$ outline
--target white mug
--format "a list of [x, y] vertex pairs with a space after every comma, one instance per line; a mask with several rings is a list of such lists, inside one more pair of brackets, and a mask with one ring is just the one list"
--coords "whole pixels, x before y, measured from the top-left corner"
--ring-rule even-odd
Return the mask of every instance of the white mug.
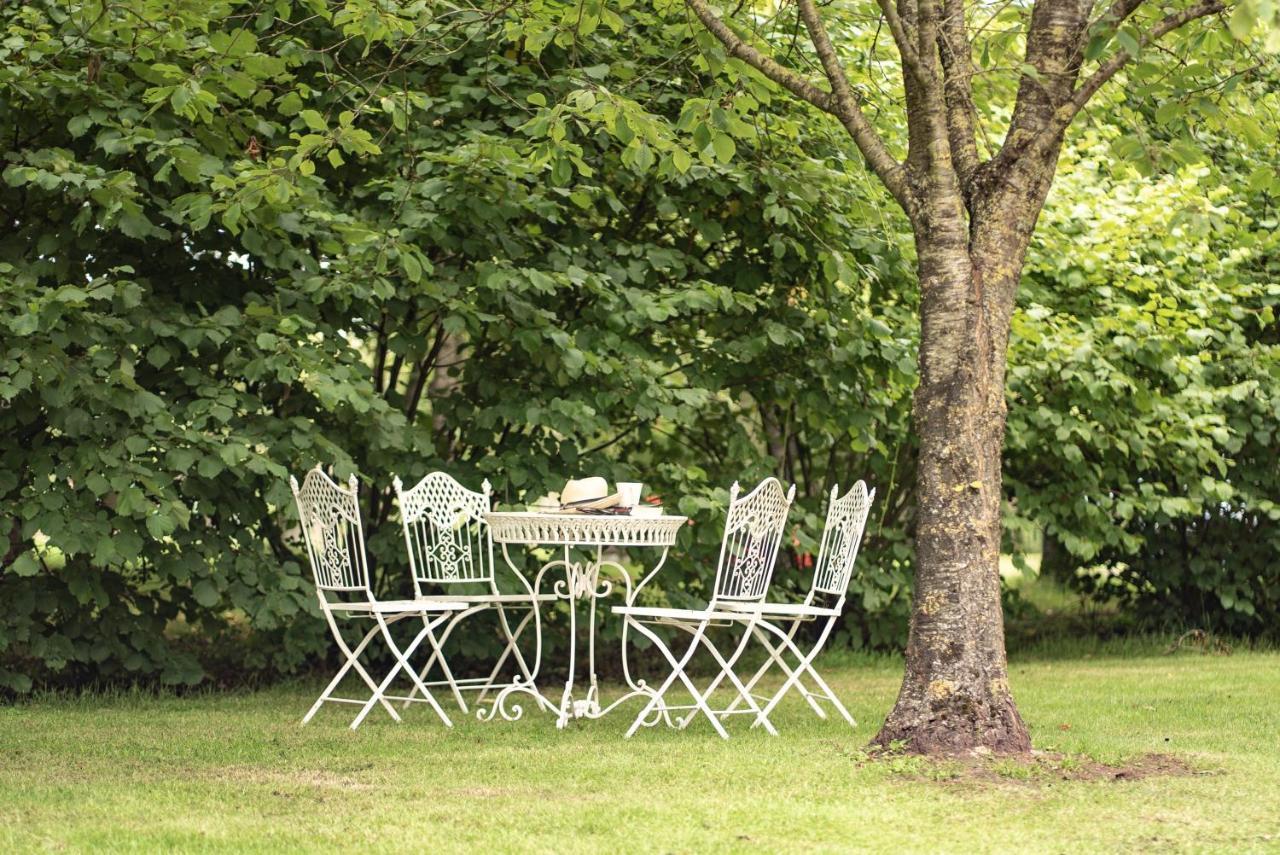
[[624, 507], [635, 507], [640, 504], [643, 484], [639, 482], [619, 482], [616, 484], [620, 500], [620, 504]]

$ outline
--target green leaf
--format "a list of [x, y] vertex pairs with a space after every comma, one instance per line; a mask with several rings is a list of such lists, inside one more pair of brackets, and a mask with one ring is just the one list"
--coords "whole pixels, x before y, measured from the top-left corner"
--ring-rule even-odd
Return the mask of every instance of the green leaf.
[[718, 161], [722, 163], [727, 163], [732, 160], [736, 152], [736, 144], [732, 138], [726, 134], [719, 134], [714, 137], [712, 144]]
[[1141, 49], [1140, 43], [1138, 39], [1130, 28], [1126, 27], [1118, 30], [1115, 36], [1118, 45], [1131, 56], [1135, 57], [1139, 56]]
[[169, 362], [172, 357], [168, 349], [161, 345], [156, 345], [148, 350], [146, 358], [149, 364], [156, 368], [161, 368]]
[[146, 521], [146, 526], [152, 537], [158, 540], [172, 534], [175, 529], [175, 522], [171, 516], [158, 511], [147, 516]]
[[213, 478], [220, 474], [224, 468], [222, 463], [216, 456], [208, 455], [200, 459], [197, 467], [197, 471], [200, 476], [207, 478]]
[[200, 579], [192, 588], [192, 593], [197, 602], [202, 606], [206, 608], [212, 608], [220, 602], [221, 597], [216, 587], [207, 579]]
[[71, 118], [67, 124], [68, 131], [73, 138], [78, 138], [86, 133], [92, 126], [93, 122], [92, 118], [87, 115], [76, 115]]
[[313, 109], [306, 109], [301, 111], [297, 114], [304, 122], [309, 129], [315, 131], [323, 131], [327, 129], [327, 125], [322, 115], [317, 111]]
[[299, 94], [295, 91], [290, 91], [278, 101], [278, 109], [284, 116], [293, 116], [298, 114], [302, 108], [303, 102]]
[[1085, 59], [1092, 61], [1098, 60], [1104, 54], [1106, 47], [1109, 43], [1112, 36], [1112, 32], [1100, 32], [1092, 35], [1087, 44], [1084, 54]]
[[422, 273], [422, 266], [414, 254], [409, 251], [402, 251], [400, 254], [400, 262], [406, 276], [409, 280], [416, 283], [421, 281]]
[[1228, 28], [1233, 37], [1240, 41], [1244, 41], [1249, 38], [1257, 21], [1257, 10], [1253, 2], [1249, 0], [1242, 0], [1236, 4], [1233, 12], [1228, 22]]
[[35, 575], [40, 572], [42, 568], [38, 559], [32, 551], [28, 550], [21, 553], [9, 566], [9, 570], [18, 576], [23, 577], [30, 577]]

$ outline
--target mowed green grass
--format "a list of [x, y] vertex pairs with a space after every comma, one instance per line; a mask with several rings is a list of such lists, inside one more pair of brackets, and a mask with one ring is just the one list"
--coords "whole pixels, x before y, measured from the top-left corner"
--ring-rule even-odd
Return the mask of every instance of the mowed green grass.
[[866, 761], [860, 752], [893, 702], [901, 667], [895, 659], [827, 659], [824, 671], [860, 722], [855, 732], [836, 719], [819, 720], [800, 702], [787, 702], [774, 717], [781, 735], [772, 738], [734, 719], [731, 740], [722, 741], [702, 722], [683, 732], [650, 729], [623, 740], [633, 706], [603, 721], [575, 723], [562, 732], [542, 713], [515, 723], [482, 723], [455, 712], [455, 729], [445, 730], [419, 705], [398, 726], [379, 713], [356, 733], [346, 729], [353, 708], [329, 704], [307, 728], [297, 723], [320, 687], [306, 684], [255, 692], [177, 698], [136, 695], [40, 700], [0, 709], [0, 851], [91, 848], [256, 851], [368, 847], [379, 850], [596, 851], [1041, 851], [1280, 851], [1280, 653], [1163, 654], [1152, 644], [1075, 658], [1014, 658], [1011, 680], [1038, 747], [1117, 763], [1157, 751], [1187, 759], [1196, 773], [1134, 780], [1069, 781], [1053, 775], [952, 779], [915, 760]]

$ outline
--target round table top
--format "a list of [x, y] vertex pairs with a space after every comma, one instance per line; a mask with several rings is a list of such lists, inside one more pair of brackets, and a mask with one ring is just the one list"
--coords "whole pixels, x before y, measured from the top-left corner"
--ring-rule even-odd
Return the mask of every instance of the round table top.
[[687, 516], [667, 515], [655, 517], [636, 517], [619, 515], [569, 514], [526, 512], [490, 512], [485, 515], [493, 540], [499, 543], [606, 546], [654, 546], [665, 547], [673, 545], [680, 529], [687, 521]]

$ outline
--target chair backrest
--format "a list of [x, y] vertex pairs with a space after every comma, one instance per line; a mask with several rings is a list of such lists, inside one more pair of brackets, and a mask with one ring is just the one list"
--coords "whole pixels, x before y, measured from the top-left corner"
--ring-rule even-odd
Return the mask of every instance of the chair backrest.
[[407, 492], [397, 476], [393, 481], [400, 509], [414, 583], [421, 595], [421, 585], [493, 581], [493, 547], [489, 527], [484, 517], [490, 508], [491, 485], [485, 479], [481, 492], [470, 491], [444, 472], [431, 472]]
[[867, 488], [865, 482], [859, 480], [848, 493], [838, 498], [838, 485], [833, 485], [812, 586], [812, 592], [835, 595], [842, 598], [846, 593], [875, 492]]
[[327, 476], [318, 465], [305, 475], [301, 489], [295, 477], [290, 478], [316, 586], [319, 590], [336, 591], [359, 591], [371, 595], [358, 499], [358, 483], [354, 474], [350, 477], [348, 489], [341, 487]]
[[730, 491], [730, 501], [715, 582], [715, 598], [747, 601], [763, 599], [767, 590], [795, 491], [794, 485], [786, 493], [777, 478], [768, 477], [748, 494], [739, 498], [739, 486], [735, 481]]

